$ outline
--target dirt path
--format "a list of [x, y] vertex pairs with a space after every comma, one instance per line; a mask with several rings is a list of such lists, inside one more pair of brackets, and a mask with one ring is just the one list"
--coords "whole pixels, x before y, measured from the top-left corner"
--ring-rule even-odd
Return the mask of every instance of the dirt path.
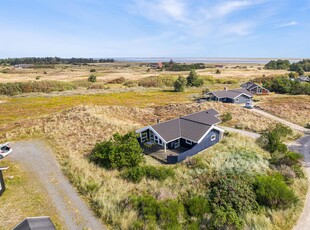
[[231, 132], [235, 132], [248, 137], [255, 138], [255, 139], [260, 137], [260, 134], [255, 133], [251, 132], [238, 129], [228, 127], [224, 126], [218, 126], [221, 128], [225, 130], [226, 131]]
[[33, 180], [38, 180], [45, 188], [59, 213], [59, 215], [63, 220], [66, 225], [65, 228], [78, 230], [81, 229], [93, 229], [91, 230], [105, 229], [103, 225], [97, 219], [85, 203], [79, 196], [62, 172], [56, 160], [53, 156], [52, 150], [43, 142], [38, 140], [33, 140], [29, 141], [23, 141], [11, 144], [14, 152], [7, 158], [18, 163], [23, 167], [32, 172], [38, 176]]
[[251, 111], [257, 113], [258, 113], [264, 116], [275, 120], [283, 124], [288, 126], [293, 129], [306, 133], [309, 133], [310, 135], [310, 129], [307, 129], [303, 127], [293, 123], [287, 121], [281, 118], [277, 117], [262, 110], [258, 109], [251, 109], [248, 111]]
[[[304, 155], [304, 167], [307, 174], [308, 180], [310, 185], [310, 135], [307, 135], [290, 144], [289, 147], [291, 150], [296, 151]], [[309, 186], [308, 191], [306, 198], [304, 209], [298, 221], [296, 227], [295, 225], [294, 230], [306, 230], [310, 229], [310, 188]]]

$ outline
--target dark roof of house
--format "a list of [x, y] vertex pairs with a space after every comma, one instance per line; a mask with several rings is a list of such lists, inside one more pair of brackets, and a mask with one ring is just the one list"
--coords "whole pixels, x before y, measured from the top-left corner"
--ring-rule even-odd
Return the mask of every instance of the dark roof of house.
[[241, 85], [244, 89], [249, 90], [251, 90], [257, 87], [259, 87], [268, 91], [270, 91], [261, 86], [255, 83], [250, 82], [246, 82], [248, 83], [245, 83]]
[[14, 228], [13, 230], [38, 230], [42, 229], [47, 230], [56, 230], [56, 229], [49, 217], [31, 217], [27, 218]]
[[207, 94], [212, 94], [218, 98], [229, 98], [233, 99], [242, 95], [243, 94], [244, 94], [250, 97], [254, 97], [253, 96], [248, 90], [241, 88], [240, 89], [226, 90], [214, 91]]
[[296, 79], [303, 81], [310, 81], [310, 78], [307, 76], [300, 76]]
[[164, 122], [159, 123], [155, 125], [151, 126], [167, 143], [171, 141], [182, 137], [183, 138], [196, 142], [198, 142], [201, 138], [211, 127], [211, 126], [219, 123], [222, 121], [217, 117], [219, 114], [215, 109], [211, 109], [195, 113], [175, 119]]

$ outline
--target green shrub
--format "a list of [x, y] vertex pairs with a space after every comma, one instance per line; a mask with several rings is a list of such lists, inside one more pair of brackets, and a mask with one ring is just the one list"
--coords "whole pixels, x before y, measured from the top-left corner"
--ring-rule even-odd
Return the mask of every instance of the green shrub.
[[244, 225], [244, 221], [239, 216], [236, 212], [235, 210], [230, 207], [226, 209], [223, 207], [216, 207], [210, 220], [209, 225], [210, 229], [219, 230], [217, 229], [227, 230], [225, 229], [237, 230], [242, 229]]
[[218, 68], [216, 71], [216, 74], [221, 74], [221, 72]]
[[126, 169], [122, 174], [122, 176], [123, 178], [136, 183], [140, 182], [144, 177], [148, 178], [149, 179], [153, 179], [157, 180], [162, 181], [166, 179], [175, 175], [173, 170], [169, 168], [162, 167], [146, 166], [141, 166], [143, 167], [138, 167], [130, 168]]
[[168, 178], [169, 177], [173, 177], [175, 175], [173, 170], [171, 168], [161, 167], [147, 166], [145, 167], [146, 177], [150, 179], [155, 179], [161, 181], [162, 181]]
[[187, 85], [191, 87], [199, 87], [203, 85], [204, 83], [203, 79], [200, 77], [198, 75], [195, 70], [191, 70], [189, 76], [187, 78]]
[[135, 196], [131, 197], [131, 203], [138, 212], [139, 216], [144, 222], [144, 229], [146, 226], [150, 229], [150, 225], [156, 228], [155, 224], [159, 225], [161, 229], [181, 229], [181, 225], [179, 220], [182, 215], [184, 211], [183, 205], [177, 200], [173, 200], [157, 201], [154, 197], [147, 195], [143, 196]]
[[257, 139], [259, 145], [263, 148], [272, 153], [276, 152], [276, 151], [284, 153], [288, 150], [286, 145], [282, 142], [282, 139], [287, 136], [292, 134], [292, 130], [289, 128], [281, 124], [277, 124], [275, 128], [266, 132], [262, 134], [260, 138]]
[[143, 151], [140, 145], [134, 132], [131, 132], [123, 136], [117, 133], [113, 135], [112, 139], [108, 141], [104, 141], [100, 143], [97, 143], [90, 156], [90, 160], [99, 165], [108, 169], [120, 169], [128, 167], [135, 167], [139, 165], [143, 160]]
[[229, 112], [225, 112], [227, 113], [222, 114], [221, 118], [223, 122], [227, 122], [231, 120], [232, 120], [232, 114]]
[[225, 208], [222, 210], [229, 210], [229, 207], [236, 211], [236, 213], [240, 214], [255, 210], [259, 207], [256, 201], [256, 196], [251, 186], [245, 178], [242, 179], [226, 177], [228, 178], [221, 178], [215, 182], [211, 182], [210, 187], [209, 197], [210, 201], [211, 209], [213, 213], [218, 208]]
[[133, 167], [135, 168], [130, 168], [125, 170], [122, 174], [122, 176], [123, 178], [136, 183], [140, 182], [146, 175], [146, 172], [144, 167]]
[[90, 69], [90, 72], [96, 72], [96, 69]]
[[185, 91], [186, 83], [186, 79], [184, 77], [180, 76], [179, 76], [177, 80], [174, 83], [174, 88], [175, 92], [183, 92]]
[[93, 82], [93, 83], [97, 81], [95, 80], [97, 80], [95, 75], [90, 75], [88, 79], [89, 82]]
[[271, 208], [276, 209], [284, 209], [297, 202], [298, 200], [293, 191], [286, 185], [282, 175], [278, 174], [273, 175], [269, 176], [268, 175], [258, 176], [254, 184], [254, 187], [257, 198], [257, 202], [261, 205]]
[[205, 197], [197, 196], [193, 196], [185, 202], [185, 207], [187, 212], [189, 216], [192, 216], [197, 218], [202, 219], [205, 213], [209, 213], [210, 211], [210, 207], [208, 202], [206, 198]]

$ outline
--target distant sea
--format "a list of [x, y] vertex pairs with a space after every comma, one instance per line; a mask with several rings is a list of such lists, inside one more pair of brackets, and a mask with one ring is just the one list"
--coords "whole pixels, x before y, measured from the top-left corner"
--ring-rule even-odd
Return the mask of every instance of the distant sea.
[[[272, 60], [276, 60], [280, 58], [206, 58], [202, 57], [202, 58], [197, 57], [199, 58], [173, 57], [123, 57], [121, 58], [113, 58], [117, 61], [124, 62], [136, 62], [149, 63], [164, 62], [168, 62], [172, 59], [174, 62], [181, 63], [225, 63], [227, 64], [232, 63], [257, 64], [265, 64]], [[291, 59], [287, 58], [291, 63], [299, 61], [303, 59]]]

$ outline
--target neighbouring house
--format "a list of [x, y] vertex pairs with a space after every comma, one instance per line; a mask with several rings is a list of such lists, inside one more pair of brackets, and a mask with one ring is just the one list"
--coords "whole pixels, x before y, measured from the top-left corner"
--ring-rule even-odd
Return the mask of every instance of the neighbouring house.
[[296, 81], [301, 82], [310, 82], [310, 78], [307, 76], [298, 76], [300, 77], [296, 78]]
[[251, 82], [247, 82], [241, 85], [242, 88], [247, 90], [251, 93], [255, 95], [267, 95], [271, 92], [269, 90], [257, 84]]
[[205, 98], [206, 100], [210, 100], [222, 102], [226, 103], [245, 104], [247, 100], [252, 99], [253, 96], [254, 95], [245, 89], [238, 89], [228, 90], [226, 87], [224, 90], [209, 92], [205, 94]]
[[205, 111], [195, 113], [167, 121], [158, 123], [151, 126], [147, 126], [136, 131], [139, 135], [138, 141], [144, 149], [144, 153], [149, 155], [165, 163], [174, 164], [182, 161], [189, 157], [194, 155], [211, 146], [217, 143], [222, 139], [224, 130], [216, 126], [222, 121], [218, 118], [219, 114], [215, 109], [210, 109]]
[[161, 62], [156, 62], [158, 63], [153, 63], [149, 66], [156, 69], [160, 69], [163, 68], [163, 63]]
[[52, 230], [56, 230], [55, 226], [54, 225], [49, 217], [44, 216], [42, 217], [28, 217], [14, 228], [12, 229], [15, 230]]
[[13, 67], [17, 68], [30, 68], [34, 66], [34, 64], [18, 64]]

